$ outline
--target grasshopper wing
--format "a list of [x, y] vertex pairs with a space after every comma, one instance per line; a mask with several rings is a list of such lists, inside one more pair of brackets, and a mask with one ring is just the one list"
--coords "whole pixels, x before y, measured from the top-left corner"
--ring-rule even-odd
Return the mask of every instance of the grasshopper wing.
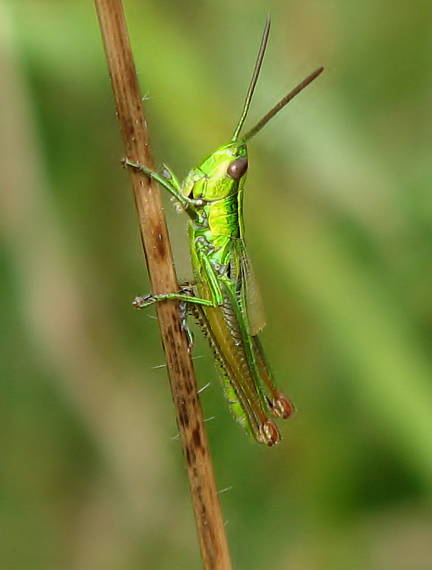
[[238, 249], [240, 265], [241, 287], [240, 292], [244, 308], [246, 313], [249, 326], [249, 332], [251, 336], [255, 336], [263, 329], [266, 324], [266, 320], [263, 303], [259, 288], [256, 279], [252, 264], [247, 252], [244, 240], [239, 239]]

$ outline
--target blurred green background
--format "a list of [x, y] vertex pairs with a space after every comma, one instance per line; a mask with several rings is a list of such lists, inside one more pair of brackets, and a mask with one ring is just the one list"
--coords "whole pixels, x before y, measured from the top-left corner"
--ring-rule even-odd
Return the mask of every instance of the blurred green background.
[[[125, 2], [155, 155], [181, 175], [229, 137], [238, 118], [267, 11], [273, 20], [270, 43], [248, 124], [260, 117], [277, 99], [319, 64], [327, 71], [252, 141], [245, 210], [248, 243], [263, 292], [269, 323], [262, 338], [281, 387], [295, 400], [299, 413], [283, 426], [284, 442], [273, 450], [250, 443], [229, 415], [206, 343], [198, 338], [195, 353], [200, 384], [212, 383], [202, 396], [215, 466], [224, 511], [235, 570], [430, 570], [432, 566], [432, 279], [431, 110], [432, 86], [430, 2], [314, 0], [297, 2], [245, 0], [191, 1]], [[134, 313], [129, 300], [148, 289], [129, 180], [119, 163], [122, 149], [93, 2], [0, 1], [0, 114], [1, 254], [0, 567], [5, 570], [188, 570], [200, 567], [194, 523], [160, 343], [153, 311]], [[184, 218], [165, 201], [180, 279], [190, 276]]]

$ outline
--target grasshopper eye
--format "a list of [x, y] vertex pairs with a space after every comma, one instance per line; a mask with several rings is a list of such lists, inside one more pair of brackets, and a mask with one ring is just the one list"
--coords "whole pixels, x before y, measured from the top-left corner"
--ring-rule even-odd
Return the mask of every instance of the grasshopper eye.
[[246, 157], [241, 157], [231, 162], [228, 167], [227, 172], [228, 176], [235, 180], [239, 180], [243, 176], [247, 170], [248, 166], [248, 161]]

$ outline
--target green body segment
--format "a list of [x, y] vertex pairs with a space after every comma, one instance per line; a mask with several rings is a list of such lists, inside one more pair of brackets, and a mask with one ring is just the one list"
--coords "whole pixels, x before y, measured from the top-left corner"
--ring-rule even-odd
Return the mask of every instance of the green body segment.
[[[239, 180], [230, 179], [226, 174], [229, 163], [239, 158], [247, 158], [245, 145], [231, 144], [217, 150], [186, 178], [184, 192], [194, 199], [201, 199], [203, 204], [196, 217], [189, 221], [189, 234], [191, 257], [197, 293], [200, 298], [212, 301], [214, 306], [202, 307], [203, 317], [200, 322], [213, 347], [224, 386], [225, 394], [235, 417], [247, 431], [257, 438], [262, 437], [260, 430], [263, 420], [263, 400], [260, 390], [255, 389], [257, 384], [255, 371], [251, 367], [251, 351], [245, 338], [245, 325], [239, 322], [240, 261], [235, 244], [242, 239], [239, 222], [242, 217], [239, 196], [243, 191], [244, 177]], [[189, 186], [188, 180], [195, 181]]]
[[269, 411], [287, 417], [293, 409], [291, 405], [273, 385], [269, 371], [255, 335], [265, 324], [261, 314], [258, 325], [248, 302], [250, 292], [256, 293], [256, 285], [251, 279], [252, 275], [246, 251], [243, 232], [242, 198], [247, 168], [247, 150], [245, 142], [232, 142], [219, 148], [198, 167], [192, 170], [186, 178], [182, 188], [182, 195], [202, 202], [190, 213], [189, 230], [190, 249], [197, 295], [201, 299], [210, 301], [212, 306], [202, 306], [199, 320], [213, 347], [223, 382], [226, 396], [234, 416], [245, 429], [258, 441], [271, 445], [279, 442], [280, 436], [275, 424], [268, 418]]

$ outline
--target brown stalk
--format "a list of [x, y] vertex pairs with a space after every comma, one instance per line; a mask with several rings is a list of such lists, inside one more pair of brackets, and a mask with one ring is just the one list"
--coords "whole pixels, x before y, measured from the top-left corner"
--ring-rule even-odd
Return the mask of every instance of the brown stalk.
[[[187, 468], [204, 568], [208, 570], [230, 570], [231, 566], [224, 526], [217, 493], [206, 433], [204, 427], [193, 367], [185, 336], [180, 325], [178, 303], [172, 301], [157, 303], [157, 312], [180, 436]], [[147, 128], [121, 0], [95, 0], [101, 30], [126, 154], [128, 158], [152, 168], [154, 163], [150, 152]], [[156, 183], [140, 172], [130, 169], [132, 183], [143, 245], [153, 293], [177, 292], [178, 288], [166, 224], [163, 214], [160, 192]]]

